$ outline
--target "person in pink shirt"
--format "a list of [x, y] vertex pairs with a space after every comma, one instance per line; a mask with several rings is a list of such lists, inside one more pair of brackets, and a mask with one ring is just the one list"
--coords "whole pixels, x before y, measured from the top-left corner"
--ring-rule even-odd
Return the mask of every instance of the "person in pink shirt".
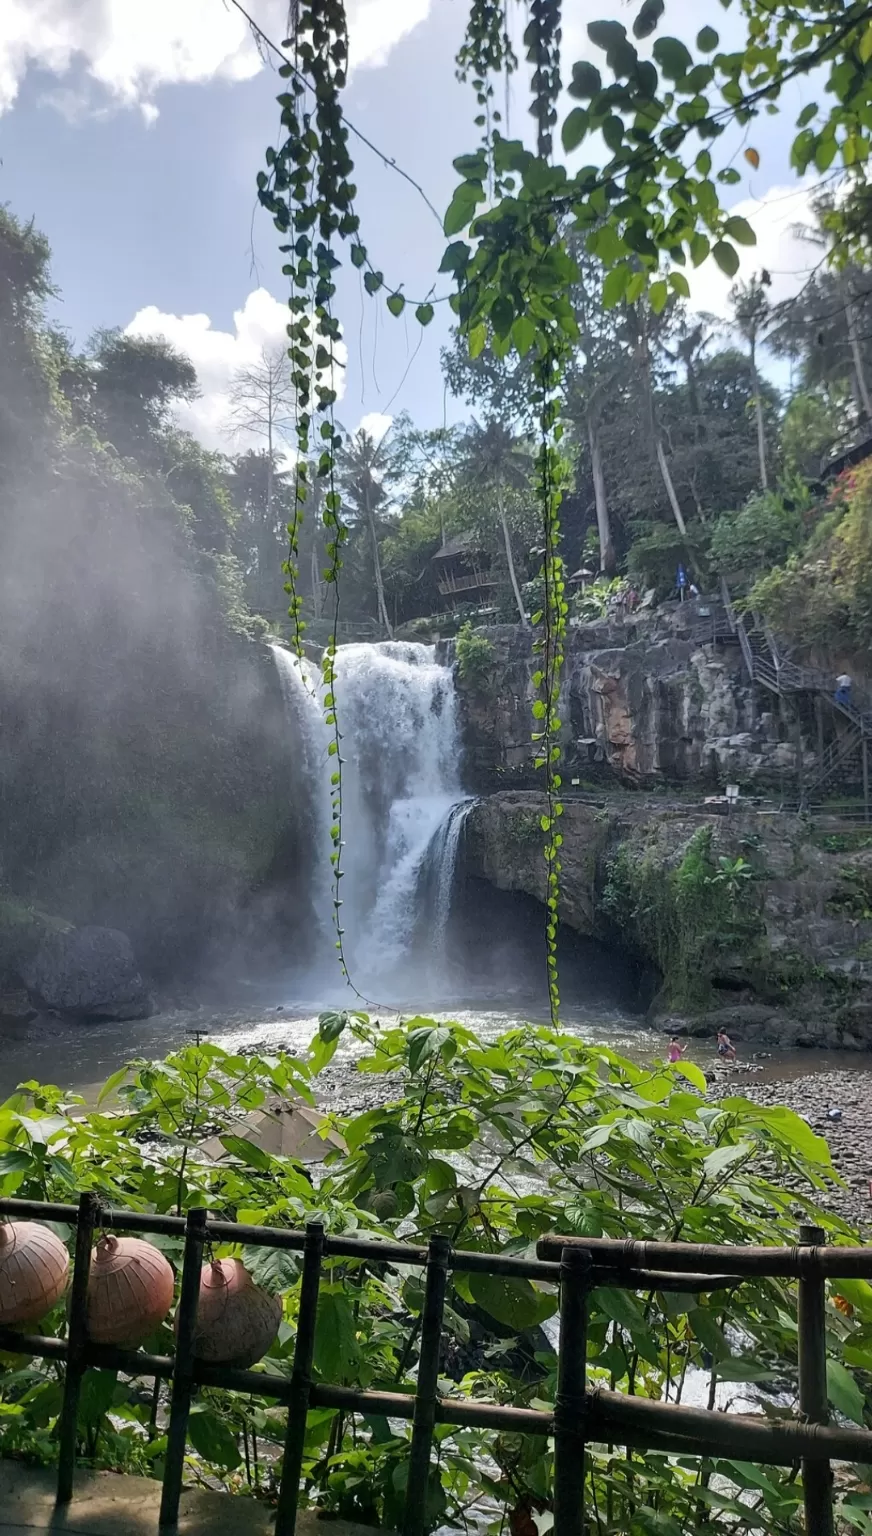
[[667, 1056], [668, 1062], [673, 1064], [678, 1062], [687, 1049], [686, 1045], [682, 1046], [676, 1036], [673, 1036], [669, 1044]]

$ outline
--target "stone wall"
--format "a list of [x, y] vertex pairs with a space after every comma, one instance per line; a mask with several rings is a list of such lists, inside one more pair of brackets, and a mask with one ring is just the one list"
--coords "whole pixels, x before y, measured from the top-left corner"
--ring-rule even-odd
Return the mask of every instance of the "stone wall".
[[[567, 770], [586, 781], [641, 786], [692, 784], [714, 788], [728, 781], [795, 792], [797, 762], [796, 725], [778, 699], [756, 696], [748, 681], [737, 644], [706, 637], [706, 620], [691, 603], [616, 622], [606, 621], [570, 629], [561, 693], [562, 742]], [[512, 783], [532, 785], [533, 674], [539, 664], [528, 633], [513, 625], [485, 630], [494, 652], [490, 674], [458, 682], [469, 781], [476, 788], [489, 789]]]
[[[710, 827], [712, 860], [745, 858], [755, 871], [741, 898], [755, 914], [755, 926], [746, 946], [728, 952], [723, 965], [712, 974], [708, 1006], [675, 1020], [664, 990], [655, 1009], [662, 1024], [705, 1034], [722, 1023], [738, 1038], [755, 1042], [861, 1048], [872, 1047], [872, 837], [816, 832], [798, 815], [744, 811], [728, 817], [637, 795], [612, 796], [598, 804], [568, 797], [560, 826], [563, 834], [560, 915], [563, 922], [578, 933], [625, 949], [652, 964], [658, 957], [639, 952], [639, 934], [603, 903], [611, 861], [622, 848], [635, 860], [652, 859], [665, 878], [681, 861], [699, 828]], [[521, 891], [544, 902], [545, 870], [539, 819], [546, 805], [541, 793], [512, 791], [490, 795], [477, 802], [467, 821], [462, 869], [502, 890]]]

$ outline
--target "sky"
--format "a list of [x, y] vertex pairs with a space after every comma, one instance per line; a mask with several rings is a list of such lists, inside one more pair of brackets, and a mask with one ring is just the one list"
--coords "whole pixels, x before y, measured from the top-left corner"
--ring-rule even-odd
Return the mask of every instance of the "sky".
[[[166, 336], [190, 356], [200, 375], [202, 397], [183, 409], [182, 420], [208, 447], [232, 449], [228, 394], [232, 374], [284, 337], [287, 295], [277, 232], [257, 204], [254, 182], [279, 126], [275, 97], [284, 86], [230, 0], [3, 0], [0, 4], [0, 199], [22, 218], [33, 218], [50, 240], [59, 296], [55, 316], [80, 346], [100, 326]], [[466, 0], [348, 0], [352, 65], [345, 110], [352, 124], [420, 186], [435, 210], [444, 211], [457, 179], [451, 159], [477, 145], [473, 92], [455, 79], [454, 57], [465, 26]], [[411, 314], [396, 320], [363, 293], [358, 272], [340, 278], [338, 304], [348, 355], [338, 415], [348, 431], [363, 422], [378, 432], [402, 408], [422, 427], [457, 418], [459, 407], [445, 398], [438, 359], [449, 321], [445, 303], [423, 333]], [[744, 278], [764, 265], [772, 274], [775, 301], [796, 291], [819, 255], [791, 231], [808, 216], [809, 184], [798, 184], [788, 164], [797, 111], [813, 97], [813, 81], [791, 85], [782, 113], [751, 125], [734, 145], [743, 182], [728, 191], [758, 233], [758, 246], [742, 253]], [[448, 292], [437, 271], [446, 239], [424, 196], [363, 144], [352, 141], [363, 239], [388, 282], [414, 300]], [[587, 22], [607, 16], [631, 23], [635, 8], [616, 0], [564, 0], [564, 76], [575, 58], [603, 59], [587, 38]], [[660, 29], [690, 40], [705, 22], [718, 28], [726, 45], [738, 20], [716, 0], [668, 0]], [[729, 282], [708, 262], [692, 277], [694, 306], [726, 318]], [[267, 35], [281, 44], [287, 21], [287, 0], [247, 0], [246, 8]], [[522, 74], [510, 97], [510, 131], [529, 133]], [[761, 156], [754, 172], [740, 154], [747, 141]], [[778, 383], [787, 382], [782, 364], [770, 368]]]

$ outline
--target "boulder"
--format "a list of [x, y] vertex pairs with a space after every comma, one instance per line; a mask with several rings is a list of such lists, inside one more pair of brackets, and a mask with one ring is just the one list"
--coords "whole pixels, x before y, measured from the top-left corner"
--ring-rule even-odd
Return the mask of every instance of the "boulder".
[[128, 1020], [148, 1017], [154, 1009], [127, 936], [120, 931], [99, 927], [84, 927], [49, 934], [24, 968], [22, 978], [33, 1001], [39, 1006], [81, 1019]]

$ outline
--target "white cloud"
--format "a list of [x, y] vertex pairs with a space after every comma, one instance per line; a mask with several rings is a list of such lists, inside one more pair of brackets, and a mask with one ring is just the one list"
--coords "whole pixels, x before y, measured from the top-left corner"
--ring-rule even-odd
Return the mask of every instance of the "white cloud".
[[[220, 79], [238, 81], [252, 78], [265, 66], [243, 15], [227, 0], [211, 0], [2, 0], [0, 7], [0, 113], [12, 107], [28, 69], [37, 68], [62, 78], [76, 68], [83, 69], [87, 87], [68, 93], [57, 102], [68, 112], [74, 99], [80, 112], [106, 106], [140, 107], [148, 124], [158, 115], [153, 95], [162, 86]], [[350, 0], [349, 21], [352, 67], [377, 67], [385, 62], [393, 46], [427, 18], [433, 0]], [[267, 35], [281, 44], [287, 23], [288, 0], [249, 0], [251, 13]], [[55, 103], [56, 95], [51, 92], [44, 98]]]
[[358, 424], [357, 431], [362, 431], [372, 437], [377, 445], [389, 430], [393, 422], [394, 417], [377, 411], [373, 411], [363, 416]]
[[[202, 392], [195, 401], [183, 403], [177, 411], [177, 422], [207, 447], [226, 452], [239, 451], [248, 446], [263, 447], [261, 440], [236, 431], [230, 419], [230, 395], [234, 374], [258, 361], [264, 350], [268, 352], [285, 347], [289, 309], [261, 287], [248, 295], [242, 308], [234, 312], [233, 331], [216, 330], [207, 314], [175, 315], [162, 312], [154, 305], [139, 310], [124, 332], [133, 336], [162, 336], [189, 357], [195, 367]], [[335, 388], [340, 399], [344, 390], [344, 368], [337, 371]], [[344, 363], [344, 344], [338, 344], [337, 354]]]

